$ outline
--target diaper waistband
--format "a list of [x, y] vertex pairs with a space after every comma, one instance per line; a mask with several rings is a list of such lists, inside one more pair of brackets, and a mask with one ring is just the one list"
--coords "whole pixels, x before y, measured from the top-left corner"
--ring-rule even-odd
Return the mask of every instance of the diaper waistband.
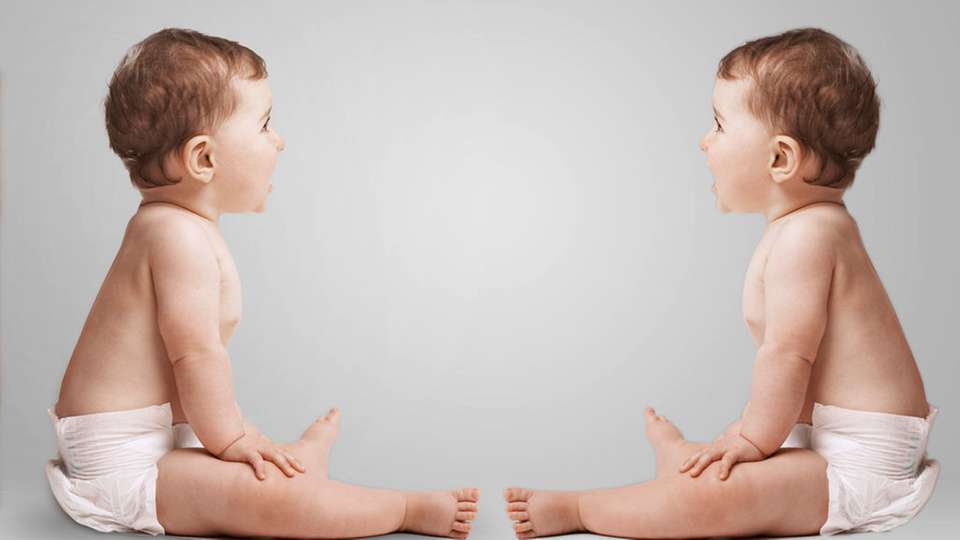
[[120, 423], [143, 423], [145, 418], [154, 418], [160, 422], [169, 417], [172, 424], [172, 409], [169, 401], [161, 404], [132, 409], [102, 412], [80, 415], [60, 417], [56, 414], [56, 404], [47, 409], [48, 415], [55, 426], [74, 426], [89, 427], [99, 425], [116, 425]]
[[939, 409], [930, 404], [926, 418], [871, 411], [862, 411], [815, 403], [812, 420], [811, 448], [825, 457], [828, 462], [842, 466], [846, 460], [852, 461], [847, 465], [869, 468], [873, 473], [893, 479], [912, 478], [924, 460], [930, 429]]
[[928, 403], [929, 410], [927, 417], [921, 417], [881, 412], [850, 409], [837, 406], [815, 403], [813, 412], [814, 416], [821, 415], [826, 415], [831, 419], [843, 419], [852, 420], [861, 425], [866, 422], [872, 425], [879, 425], [910, 429], [919, 431], [924, 429], [928, 430], [940, 409]]
[[173, 448], [172, 415], [171, 404], [167, 403], [136, 409], [104, 412], [59, 418], [53, 406], [47, 411], [55, 429], [59, 454], [68, 475], [79, 479], [88, 479], [125, 470], [138, 470], [155, 463], [164, 454]]

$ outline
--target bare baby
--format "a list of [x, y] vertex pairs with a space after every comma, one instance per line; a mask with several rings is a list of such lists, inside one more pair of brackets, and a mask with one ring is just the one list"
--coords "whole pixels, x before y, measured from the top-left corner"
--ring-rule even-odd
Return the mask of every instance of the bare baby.
[[832, 534], [845, 531], [884, 531], [902, 524], [917, 514], [932, 492], [940, 467], [924, 455], [935, 408], [928, 404], [920, 373], [892, 305], [864, 247], [858, 228], [842, 200], [862, 159], [872, 150], [879, 124], [879, 104], [872, 76], [857, 51], [836, 37], [819, 29], [801, 29], [749, 42], [726, 55], [720, 63], [713, 94], [714, 126], [699, 142], [715, 181], [713, 188], [720, 211], [760, 213], [768, 223], [747, 269], [743, 295], [743, 317], [757, 348], [749, 400], [742, 416], [709, 445], [686, 441], [674, 425], [651, 409], [646, 410], [647, 436], [656, 451], [657, 477], [651, 481], [622, 488], [564, 492], [511, 488], [506, 491], [507, 510], [520, 539], [584, 531], [612, 536], [640, 538]]
[[143, 200], [128, 225], [118, 253], [93, 304], [62, 380], [58, 402], [49, 412], [57, 433], [59, 457], [46, 466], [51, 489], [64, 511], [76, 521], [97, 530], [157, 534], [349, 538], [403, 531], [465, 539], [477, 509], [478, 491], [474, 488], [418, 493], [371, 489], [328, 479], [328, 455], [337, 435], [339, 414], [336, 409], [312, 423], [297, 442], [277, 445], [242, 416], [235, 398], [227, 346], [241, 316], [241, 287], [237, 271], [217, 224], [222, 213], [263, 212], [271, 190], [271, 176], [285, 140], [270, 126], [272, 98], [264, 61], [251, 50], [235, 42], [186, 30], [166, 29], [133, 46], [114, 74], [106, 102], [106, 122], [112, 148], [123, 160]]

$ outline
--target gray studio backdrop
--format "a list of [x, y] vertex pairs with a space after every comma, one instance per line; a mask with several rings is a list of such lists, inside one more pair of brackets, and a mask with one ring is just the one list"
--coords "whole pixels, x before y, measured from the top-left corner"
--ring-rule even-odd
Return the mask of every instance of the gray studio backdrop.
[[241, 272], [244, 316], [230, 349], [239, 401], [246, 415], [276, 440], [294, 439], [309, 422], [335, 404], [343, 409], [342, 432], [332, 456], [332, 476], [363, 485], [415, 489], [476, 485], [483, 489], [478, 538], [509, 536], [499, 497], [508, 484], [576, 488], [624, 484], [652, 477], [653, 455], [642, 434], [642, 406], [653, 403], [694, 439], [709, 439], [738, 414], [748, 396], [753, 347], [740, 314], [743, 273], [764, 224], [761, 216], [721, 215], [714, 207], [710, 175], [696, 141], [711, 125], [710, 96], [718, 58], [745, 40], [800, 26], [824, 26], [858, 47], [875, 73], [883, 103], [880, 139], [846, 199], [904, 325], [934, 403], [942, 407], [929, 452], [945, 461], [941, 485], [920, 523], [957, 522], [946, 508], [957, 502], [958, 341], [957, 167], [959, 18], [957, 4], [849, 2], [654, 3], [632, 2], [329, 2], [307, 4], [208, 2], [5, 2], [0, 3], [0, 100], [2, 211], [2, 402], [1, 506], [32, 493], [46, 506], [36, 517], [57, 517], [41, 469], [56, 447], [47, 414], [84, 319], [139, 199], [107, 142], [101, 105], [111, 72], [129, 46], [159, 28], [178, 25], [239, 40], [266, 58], [274, 95], [274, 126], [286, 138], [266, 215], [225, 215], [221, 226]]

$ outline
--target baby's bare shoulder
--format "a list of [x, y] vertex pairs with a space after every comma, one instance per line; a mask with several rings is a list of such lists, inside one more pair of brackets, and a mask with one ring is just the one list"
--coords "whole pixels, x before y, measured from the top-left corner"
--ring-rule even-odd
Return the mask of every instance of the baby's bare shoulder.
[[797, 213], [780, 224], [769, 248], [767, 260], [767, 270], [790, 268], [806, 268], [824, 271], [836, 264], [838, 256], [851, 233], [856, 231], [856, 224], [842, 207], [830, 205], [807, 209]]
[[827, 250], [835, 248], [852, 234], [856, 234], [857, 228], [856, 223], [843, 207], [832, 205], [823, 205], [798, 212], [782, 223], [775, 240], [775, 244], [790, 244], [795, 248], [800, 244], [807, 244], [807, 249]]
[[161, 262], [170, 257], [189, 257], [216, 262], [216, 256], [211, 237], [214, 232], [209, 224], [199, 217], [187, 211], [169, 205], [151, 204], [140, 208], [127, 225], [127, 242], [136, 243], [148, 259]]

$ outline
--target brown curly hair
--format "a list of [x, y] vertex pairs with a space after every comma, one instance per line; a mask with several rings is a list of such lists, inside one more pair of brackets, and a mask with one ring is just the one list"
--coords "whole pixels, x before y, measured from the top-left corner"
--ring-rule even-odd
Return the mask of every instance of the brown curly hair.
[[849, 187], [861, 162], [874, 147], [879, 125], [880, 101], [876, 91], [876, 84], [863, 59], [854, 48], [829, 32], [816, 28], [801, 28], [748, 42], [728, 53], [719, 63], [717, 77], [726, 80], [749, 79], [752, 83], [746, 99], [749, 110], [776, 133], [791, 136], [820, 158], [822, 167], [816, 178], [805, 180], [812, 184], [842, 189]]
[[[258, 80], [268, 77], [264, 60], [250, 49], [236, 42], [186, 29], [167, 28], [157, 32], [131, 47], [113, 74], [104, 104], [106, 126], [111, 148], [121, 158], [135, 186], [144, 189], [178, 183], [178, 179], [169, 179], [163, 171], [162, 160], [169, 152], [182, 147], [192, 136], [213, 131], [236, 110], [238, 100], [230, 82], [235, 78]], [[151, 171], [160, 171], [160, 177], [146, 175], [147, 168]]]

